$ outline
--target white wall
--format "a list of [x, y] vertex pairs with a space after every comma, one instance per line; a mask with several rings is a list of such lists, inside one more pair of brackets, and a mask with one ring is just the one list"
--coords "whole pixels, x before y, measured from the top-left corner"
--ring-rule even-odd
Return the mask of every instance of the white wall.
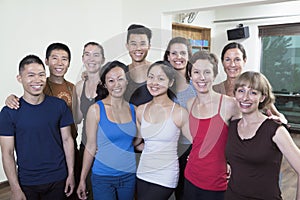
[[[89, 41], [96, 41], [103, 43], [114, 35], [123, 32], [122, 21], [122, 0], [111, 0], [107, 3], [102, 1], [94, 0], [79, 1], [77, 0], [53, 0], [49, 1], [31, 0], [27, 1], [9, 0], [0, 0], [0, 24], [1, 28], [0, 35], [0, 62], [1, 60], [0, 71], [1, 76], [0, 83], [0, 108], [4, 105], [5, 98], [12, 93], [22, 96], [22, 87], [17, 82], [15, 78], [18, 72], [18, 63], [24, 56], [30, 53], [36, 54], [44, 60], [46, 48], [51, 42], [62, 42], [66, 44], [70, 47], [72, 54], [71, 65], [65, 79], [75, 82], [82, 67], [81, 56], [84, 44]], [[0, 182], [7, 179], [2, 170], [2, 163], [0, 160]], [[116, 44], [115, 48], [119, 48]]]
[[[0, 24], [1, 28], [0, 37], [0, 58], [1, 62], [0, 71], [1, 76], [0, 87], [0, 108], [4, 105], [5, 98], [12, 93], [22, 96], [22, 88], [17, 82], [15, 78], [18, 71], [18, 63], [24, 56], [30, 53], [34, 53], [44, 59], [46, 47], [53, 42], [62, 42], [67, 44], [71, 48], [72, 54], [71, 66], [65, 78], [75, 83], [78, 79], [82, 67], [81, 58], [82, 49], [84, 44], [89, 41], [97, 41], [103, 44], [107, 60], [118, 59], [128, 63], [129, 59], [125, 47], [125, 33], [129, 24], [134, 23], [141, 23], [153, 29], [152, 49], [149, 56], [149, 60], [154, 61], [162, 58], [161, 55], [171, 35], [171, 28], [172, 14], [189, 10], [200, 9], [202, 12], [195, 21], [196, 25], [208, 27], [212, 27], [212, 51], [218, 55], [220, 55], [221, 48], [228, 42], [224, 31], [233, 27], [238, 23], [213, 23], [214, 20], [233, 18], [232, 13], [236, 16], [241, 17], [245, 15], [245, 11], [250, 11], [251, 16], [262, 16], [268, 9], [272, 15], [276, 12], [279, 16], [285, 13], [291, 13], [286, 6], [283, 12], [279, 6], [263, 8], [262, 11], [256, 8], [244, 8], [244, 11], [238, 9], [232, 12], [232, 7], [228, 9], [227, 5], [248, 5], [270, 3], [280, 1], [278, 0], [230, 0], [226, 1], [220, 0], [190, 0], [186, 1], [172, 0], [158, 0], [148, 1], [128, 0], [124, 1], [120, 0], [101, 1], [97, 0], [87, 0], [83, 1], [77, 0], [54, 0], [50, 1], [30, 0], [26, 1], [10, 0], [0, 0]], [[251, 26], [250, 38], [242, 42], [246, 47], [249, 59], [247, 66], [249, 68], [257, 69], [257, 65], [259, 58], [257, 54], [257, 48], [259, 44], [256, 36], [256, 21], [250, 22], [243, 24]], [[0, 182], [6, 180], [4, 172], [0, 169]], [[265, 24], [278, 22], [279, 18], [275, 20], [267, 20], [260, 22]], [[281, 20], [289, 22], [300, 20], [296, 19], [286, 18]], [[221, 9], [216, 11], [220, 6], [226, 6]], [[292, 7], [294, 11], [296, 7]]]
[[81, 66], [81, 57], [83, 46], [87, 41], [97, 41], [102, 43], [112, 37], [112, 33], [119, 33], [123, 31], [122, 26], [122, 0], [110, 0], [110, 4], [104, 4], [100, 1], [95, 0], [81, 1], [76, 1], [68, 0], [62, 1], [58, 0], [46, 1], [33, 0], [27, 1], [10, 0], [4, 1], [0, 1], [0, 17], [1, 31], [0, 36], [1, 52], [0, 56], [1, 64], [1, 69], [0, 105], [3, 105], [6, 96], [11, 93], [21, 94], [21, 87], [14, 79], [18, 71], [18, 63], [24, 56], [30, 53], [38, 54], [44, 61], [46, 47], [53, 42], [62, 42], [66, 44], [70, 47], [72, 54], [71, 65], [69, 71], [65, 77], [74, 83]]

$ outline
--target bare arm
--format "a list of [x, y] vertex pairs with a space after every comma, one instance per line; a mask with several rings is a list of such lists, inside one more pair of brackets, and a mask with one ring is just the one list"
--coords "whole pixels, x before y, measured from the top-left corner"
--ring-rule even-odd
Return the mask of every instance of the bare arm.
[[18, 109], [20, 105], [19, 104], [19, 99], [16, 95], [12, 94], [8, 96], [5, 101], [5, 105], [12, 109]]
[[100, 109], [98, 105], [99, 104], [93, 104], [89, 109], [87, 114], [86, 125], [87, 142], [85, 147], [83, 159], [82, 168], [80, 179], [80, 182], [77, 190], [77, 194], [80, 199], [87, 199], [86, 186], [86, 178], [90, 170], [94, 157], [96, 153], [97, 145], [97, 136], [98, 124], [100, 120]]
[[25, 195], [21, 189], [18, 180], [16, 168], [16, 164], [14, 154], [14, 137], [12, 136], [0, 136], [0, 144], [2, 153], [2, 157], [3, 167], [6, 175], [8, 179], [11, 190], [11, 199], [14, 200], [24, 200], [26, 199]]
[[73, 117], [76, 124], [82, 123], [81, 122], [83, 118], [83, 115], [80, 109], [81, 100], [80, 99], [82, 93], [83, 85], [83, 81], [79, 81], [76, 85], [73, 90], [72, 107], [73, 112]]
[[300, 178], [300, 164], [299, 160], [300, 156], [300, 151], [299, 149], [294, 142], [289, 133], [285, 128], [281, 126], [281, 127], [278, 128], [274, 137], [273, 136], [273, 140], [277, 145], [280, 150], [286, 158], [290, 164], [294, 169], [296, 172], [298, 176], [297, 187], [297, 194], [296, 199], [299, 200], [300, 200], [300, 182], [299, 184]]
[[65, 190], [66, 196], [70, 196], [71, 195], [73, 191], [75, 186], [74, 173], [74, 142], [71, 134], [71, 130], [70, 126], [68, 126], [60, 129], [62, 138], [64, 151], [66, 159], [67, 166], [68, 172], [68, 176], [66, 182]]
[[179, 111], [178, 115], [177, 120], [178, 122], [175, 121], [175, 124], [179, 122], [180, 124], [181, 133], [192, 143], [193, 141], [193, 139], [190, 133], [189, 124], [189, 115], [188, 111], [184, 108], [183, 107], [179, 107], [178, 111]]
[[142, 151], [144, 146], [142, 137], [140, 132], [141, 126], [141, 122], [142, 114], [144, 107], [144, 105], [139, 106], [136, 110], [136, 119], [137, 133], [136, 137], [133, 142], [133, 144], [136, 149], [136, 150], [141, 151]]

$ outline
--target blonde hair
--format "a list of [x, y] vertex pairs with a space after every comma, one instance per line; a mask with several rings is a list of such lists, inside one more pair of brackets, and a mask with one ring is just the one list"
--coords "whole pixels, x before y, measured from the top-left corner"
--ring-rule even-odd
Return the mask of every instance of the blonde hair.
[[260, 103], [258, 108], [260, 109], [269, 108], [271, 104], [273, 104], [275, 100], [275, 97], [272, 91], [272, 87], [267, 78], [262, 74], [258, 72], [250, 71], [246, 71], [248, 72], [245, 72], [238, 77], [235, 82], [234, 93], [236, 92], [237, 88], [246, 86], [261, 92], [264, 97], [265, 95], [265, 97], [264, 101]]

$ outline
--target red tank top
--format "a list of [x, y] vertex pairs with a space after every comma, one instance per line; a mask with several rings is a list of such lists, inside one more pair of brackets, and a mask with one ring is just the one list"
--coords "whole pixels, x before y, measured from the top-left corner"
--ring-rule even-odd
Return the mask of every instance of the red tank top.
[[218, 113], [214, 116], [210, 118], [200, 119], [197, 118], [192, 115], [192, 112], [190, 112], [189, 119], [190, 132], [191, 132], [193, 139], [192, 149], [189, 157], [185, 171], [185, 178], [198, 187], [205, 190], [218, 191], [223, 191], [227, 189], [226, 170], [225, 148], [228, 134], [228, 126], [223, 120], [220, 115], [220, 111], [222, 100], [223, 94], [221, 96], [219, 104]]

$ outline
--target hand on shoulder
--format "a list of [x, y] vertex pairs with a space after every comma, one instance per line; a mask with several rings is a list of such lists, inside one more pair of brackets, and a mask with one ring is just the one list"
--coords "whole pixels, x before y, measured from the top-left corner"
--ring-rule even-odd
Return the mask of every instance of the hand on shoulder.
[[5, 101], [6, 106], [7, 106], [12, 109], [18, 109], [19, 107], [19, 99], [16, 95], [12, 94], [8, 96]]

